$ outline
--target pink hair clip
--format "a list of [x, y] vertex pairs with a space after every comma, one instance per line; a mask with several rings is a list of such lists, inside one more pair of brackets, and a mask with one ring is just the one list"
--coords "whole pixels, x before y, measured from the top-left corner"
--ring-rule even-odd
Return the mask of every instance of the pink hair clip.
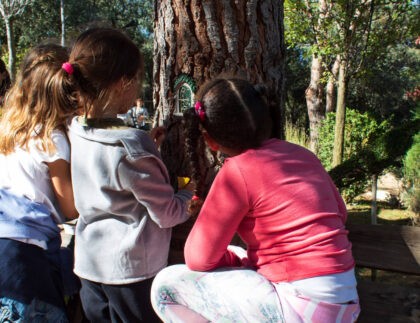
[[204, 121], [205, 117], [205, 112], [204, 108], [201, 103], [202, 102], [198, 101], [195, 104], [195, 109], [196, 113], [199, 117], [201, 121]]
[[192, 197], [193, 202], [194, 201], [200, 200], [200, 197], [199, 197], [195, 195]]
[[62, 69], [63, 69], [70, 75], [72, 75], [74, 71], [74, 70], [73, 66], [68, 62], [66, 62], [62, 64]]

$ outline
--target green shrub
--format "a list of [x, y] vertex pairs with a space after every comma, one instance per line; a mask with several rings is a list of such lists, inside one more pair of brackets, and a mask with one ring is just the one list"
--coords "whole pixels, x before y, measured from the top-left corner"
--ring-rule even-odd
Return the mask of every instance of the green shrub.
[[309, 138], [305, 131], [305, 129], [292, 124], [291, 122], [286, 121], [285, 132], [285, 136], [287, 141], [303, 146], [307, 148], [309, 147]]
[[[344, 145], [343, 158], [344, 161], [357, 157], [357, 154], [368, 146], [369, 140], [376, 135], [385, 131], [388, 126], [388, 122], [379, 123], [373, 118], [366, 113], [361, 113], [355, 110], [346, 108], [346, 119]], [[332, 164], [334, 141], [335, 119], [335, 113], [328, 113], [319, 130], [319, 149], [318, 156], [326, 169], [331, 171]], [[369, 184], [370, 178], [369, 174], [365, 174], [363, 179], [349, 185], [341, 192], [346, 202], [350, 202], [358, 195], [365, 191]], [[381, 151], [381, 146], [376, 148]]]
[[402, 197], [404, 205], [415, 214], [413, 221], [418, 222], [419, 221], [420, 207], [420, 132], [414, 136], [414, 140], [413, 144], [407, 153], [404, 159], [404, 165], [403, 167], [405, 192]]
[[[345, 134], [343, 160], [347, 160], [367, 145], [370, 138], [379, 131], [384, 131], [387, 126], [387, 122], [383, 122], [380, 124], [366, 113], [361, 113], [355, 110], [347, 108], [346, 111], [346, 117]], [[332, 155], [334, 143], [334, 135], [336, 114], [334, 112], [328, 113], [319, 130], [319, 151], [318, 156], [326, 169], [329, 170], [332, 168]]]

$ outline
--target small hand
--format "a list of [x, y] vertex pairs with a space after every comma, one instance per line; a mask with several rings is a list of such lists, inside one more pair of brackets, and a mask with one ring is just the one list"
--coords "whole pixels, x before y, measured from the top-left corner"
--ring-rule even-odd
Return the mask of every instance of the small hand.
[[177, 177], [178, 187], [178, 189], [188, 190], [189, 191], [193, 193], [196, 187], [195, 183], [188, 177]]
[[[204, 200], [203, 199], [196, 196], [192, 196], [194, 197], [188, 202], [188, 212], [191, 217], [195, 217], [199, 214], [201, 209], [204, 202]], [[188, 185], [190, 185], [189, 183]]]
[[152, 139], [159, 148], [160, 146], [163, 141], [165, 137], [166, 131], [165, 127], [161, 126], [160, 127], [156, 127], [154, 128], [150, 131], [150, 135]]
[[227, 249], [232, 252], [241, 260], [242, 266], [247, 267], [252, 267], [250, 262], [248, 258], [247, 252], [246, 250], [239, 246], [232, 245], [228, 245]]

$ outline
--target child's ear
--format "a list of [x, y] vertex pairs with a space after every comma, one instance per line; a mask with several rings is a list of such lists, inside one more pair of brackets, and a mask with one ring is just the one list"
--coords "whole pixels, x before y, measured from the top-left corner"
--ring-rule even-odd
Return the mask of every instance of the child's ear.
[[220, 149], [220, 145], [205, 131], [203, 131], [203, 135], [205, 140], [207, 144], [210, 148], [210, 149], [214, 151], [218, 151]]

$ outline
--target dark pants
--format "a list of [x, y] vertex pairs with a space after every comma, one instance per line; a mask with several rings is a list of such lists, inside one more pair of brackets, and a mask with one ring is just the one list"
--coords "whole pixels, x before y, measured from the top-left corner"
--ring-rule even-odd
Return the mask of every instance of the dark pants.
[[35, 317], [41, 321], [48, 322], [52, 321], [57, 322], [67, 321], [65, 311], [62, 282], [59, 261], [60, 257], [58, 251], [46, 251], [36, 246], [13, 240], [0, 238], [0, 302], [1, 322], [20, 320], [32, 322], [38, 322]]
[[80, 295], [84, 311], [87, 318], [92, 322], [114, 322], [134, 323], [141, 322], [148, 323], [161, 322], [152, 307], [150, 299], [150, 291], [153, 278], [136, 283], [123, 285], [109, 285], [97, 283], [83, 279], [81, 279], [82, 285]]

